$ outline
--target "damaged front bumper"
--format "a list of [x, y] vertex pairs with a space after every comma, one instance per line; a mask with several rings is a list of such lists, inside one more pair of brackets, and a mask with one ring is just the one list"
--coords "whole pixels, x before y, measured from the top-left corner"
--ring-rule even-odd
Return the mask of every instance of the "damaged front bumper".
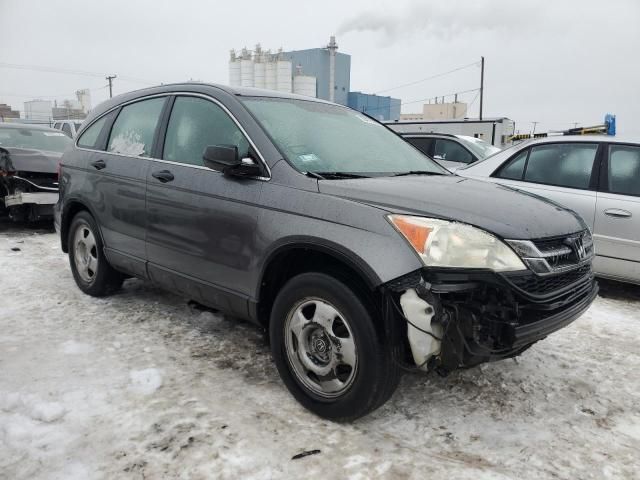
[[423, 370], [436, 370], [441, 373], [518, 355], [534, 343], [574, 321], [590, 306], [599, 291], [589, 263], [571, 271], [552, 276], [542, 277], [531, 272], [510, 274], [500, 274], [487, 271], [471, 271], [423, 269], [397, 279], [386, 285], [390, 301], [400, 305], [396, 310], [407, 322], [406, 336], [414, 365]]
[[6, 207], [29, 204], [42, 205], [50, 205], [52, 208], [58, 199], [58, 192], [19, 192], [5, 197], [4, 198], [4, 202]]

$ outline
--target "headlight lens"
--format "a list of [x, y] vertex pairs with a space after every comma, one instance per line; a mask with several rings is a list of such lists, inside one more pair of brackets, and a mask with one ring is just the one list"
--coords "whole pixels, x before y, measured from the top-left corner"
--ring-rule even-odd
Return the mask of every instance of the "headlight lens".
[[526, 267], [514, 251], [499, 239], [487, 232], [470, 225], [437, 219], [400, 215], [388, 215], [389, 220], [414, 248], [426, 266], [462, 268], [477, 268], [490, 269], [494, 271], [511, 271], [526, 270]]

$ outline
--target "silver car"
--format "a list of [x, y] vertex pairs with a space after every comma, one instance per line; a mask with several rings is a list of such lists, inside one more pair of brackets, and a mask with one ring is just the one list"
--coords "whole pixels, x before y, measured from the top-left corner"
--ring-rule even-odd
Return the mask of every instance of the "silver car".
[[479, 138], [468, 136], [437, 133], [401, 133], [403, 138], [444, 167], [452, 171], [456, 169], [473, 163], [483, 159], [500, 151], [500, 148], [492, 145]]
[[462, 176], [488, 180], [542, 196], [569, 208], [580, 214], [593, 233], [596, 255], [594, 270], [600, 277], [640, 284], [640, 142], [613, 137], [572, 137], [560, 136], [527, 141], [508, 148], [480, 162], [459, 169], [455, 172]]

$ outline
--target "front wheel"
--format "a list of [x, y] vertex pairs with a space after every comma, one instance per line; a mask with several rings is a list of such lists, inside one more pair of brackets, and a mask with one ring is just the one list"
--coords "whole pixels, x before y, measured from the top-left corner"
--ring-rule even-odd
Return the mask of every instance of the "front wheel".
[[124, 279], [123, 275], [112, 268], [108, 262], [104, 254], [102, 241], [96, 224], [92, 216], [87, 211], [82, 211], [74, 217], [69, 230], [68, 245], [69, 259], [72, 272], [77, 285], [85, 293], [98, 297], [107, 295], [121, 287]]
[[289, 390], [303, 406], [322, 417], [338, 421], [350, 421], [365, 415], [382, 405], [392, 394], [397, 386], [400, 376], [400, 371], [392, 360], [388, 341], [380, 336], [375, 327], [374, 314], [367, 309], [362, 298], [341, 282], [328, 275], [319, 273], [305, 273], [292, 278], [278, 294], [271, 313], [270, 334], [273, 356], [281, 377]]

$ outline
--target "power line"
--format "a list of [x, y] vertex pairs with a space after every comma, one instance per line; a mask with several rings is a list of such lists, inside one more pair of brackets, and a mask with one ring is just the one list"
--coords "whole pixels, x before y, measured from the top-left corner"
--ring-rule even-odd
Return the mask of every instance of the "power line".
[[[104, 78], [109, 74], [80, 70], [68, 69], [45, 66], [18, 64], [0, 62], [0, 68], [37, 71], [42, 72], [86, 76]], [[125, 75], [121, 75], [119, 78], [126, 81], [151, 85], [155, 85], [160, 83]]]
[[[0, 92], [0, 96], [5, 97], [20, 97], [37, 99], [42, 98], [42, 99], [53, 98], [70, 97], [76, 94], [74, 92], [72, 93], [68, 92], [57, 94], [44, 95], [40, 94], [34, 94], [12, 93]], [[105, 85], [101, 87], [92, 88], [88, 89], [79, 89], [82, 90], [90, 90], [91, 92], [95, 92], [109, 87]]]
[[[448, 97], [456, 95], [459, 95], [472, 92], [478, 92], [474, 98], [473, 103], [477, 98], [479, 94], [479, 88], [476, 88], [463, 91], [455, 92], [443, 95], [432, 96], [425, 98], [416, 100], [412, 100], [407, 102], [403, 102], [399, 105], [402, 106], [422, 102], [433, 99], [433, 98]], [[389, 108], [387, 105], [382, 107], [372, 108], [365, 108], [364, 113], [381, 110], [385, 110]]]
[[33, 65], [15, 64], [0, 62], [0, 67], [5, 68], [25, 70], [41, 71], [42, 72], [55, 73], [68, 74], [98, 77], [102, 78], [104, 75], [103, 73], [91, 72], [79, 70], [67, 69], [51, 67]]
[[406, 105], [415, 103], [422, 102], [435, 98], [442, 97], [447, 97], [452, 96], [458, 94], [458, 95], [466, 93], [474, 92], [475, 91], [479, 91], [479, 88], [473, 88], [475, 89], [471, 89], [463, 91], [455, 92], [443, 95], [431, 96], [426, 98], [415, 100], [414, 100], [407, 102], [402, 102], [401, 105]]
[[375, 92], [377, 94], [410, 86], [426, 81], [447, 75], [473, 66], [477, 66], [480, 62], [477, 61], [470, 64], [464, 65], [448, 71], [440, 73], [418, 80], [408, 83], [385, 89]]

